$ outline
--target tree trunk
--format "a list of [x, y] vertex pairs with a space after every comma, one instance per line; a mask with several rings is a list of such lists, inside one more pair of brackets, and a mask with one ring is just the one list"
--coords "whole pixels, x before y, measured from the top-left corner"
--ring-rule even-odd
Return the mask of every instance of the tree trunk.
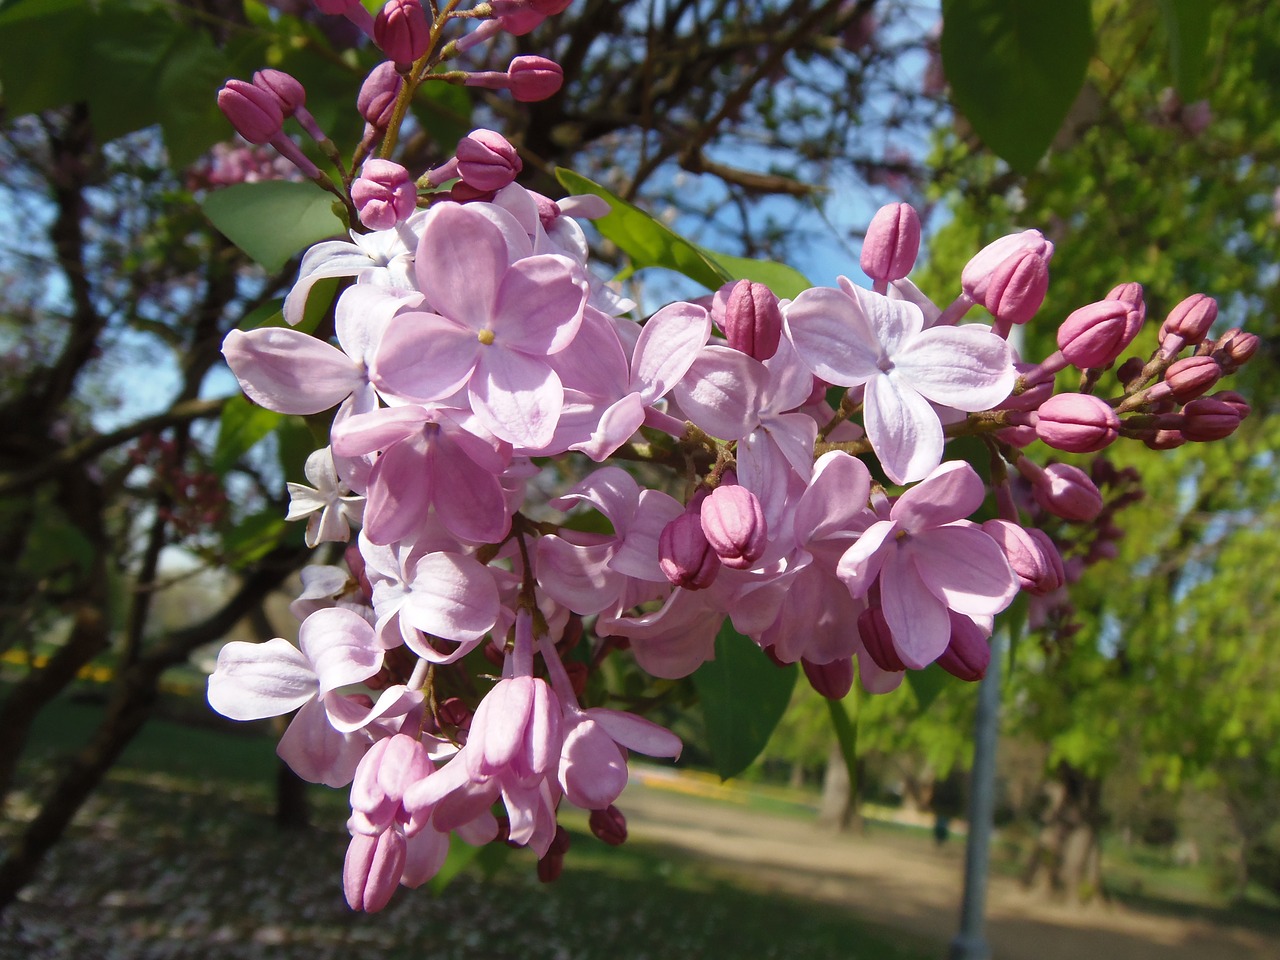
[[862, 793], [861, 787], [863, 767], [861, 758], [857, 764], [858, 784], [851, 784], [848, 770], [838, 743], [833, 741], [824, 773], [822, 797], [818, 819], [820, 824], [842, 832], [853, 830], [860, 832], [864, 829], [861, 807]]
[[1023, 874], [1023, 886], [1079, 905], [1105, 895], [1102, 885], [1099, 838], [1103, 819], [1100, 778], [1090, 776], [1065, 762], [1060, 762], [1055, 772], [1055, 779], [1045, 787], [1051, 802], [1041, 818], [1041, 830]]

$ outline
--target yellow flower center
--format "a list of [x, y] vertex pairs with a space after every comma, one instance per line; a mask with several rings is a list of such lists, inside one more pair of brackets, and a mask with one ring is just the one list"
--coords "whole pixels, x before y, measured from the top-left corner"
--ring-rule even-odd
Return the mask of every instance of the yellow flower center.
[[485, 329], [478, 332], [477, 337], [480, 343], [487, 346], [493, 344], [495, 337], [493, 330]]

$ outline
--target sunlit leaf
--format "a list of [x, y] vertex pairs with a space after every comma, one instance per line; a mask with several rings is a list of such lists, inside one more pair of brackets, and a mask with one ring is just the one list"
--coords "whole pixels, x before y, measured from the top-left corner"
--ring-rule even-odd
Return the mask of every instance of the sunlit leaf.
[[203, 201], [202, 208], [215, 227], [250, 257], [271, 272], [278, 270], [292, 257], [313, 243], [344, 233], [345, 227], [333, 211], [333, 197], [313, 184], [284, 181], [266, 181], [237, 184], [212, 193]]
[[285, 419], [283, 415], [263, 408], [254, 404], [238, 393], [228, 399], [222, 410], [219, 433], [211, 465], [215, 473], [224, 474], [230, 469], [251, 449], [263, 439]]

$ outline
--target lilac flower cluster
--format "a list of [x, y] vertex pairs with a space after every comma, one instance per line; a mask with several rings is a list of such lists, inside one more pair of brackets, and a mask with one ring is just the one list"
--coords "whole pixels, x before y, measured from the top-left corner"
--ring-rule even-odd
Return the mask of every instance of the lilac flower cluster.
[[[1251, 355], [1257, 340], [1236, 330], [1209, 341], [1217, 306], [1202, 296], [1183, 302], [1163, 324], [1157, 353], [1119, 366], [1120, 394], [1100, 398], [1096, 385], [1136, 336], [1146, 315], [1141, 288], [1128, 283], [1064, 320], [1054, 356], [1029, 364], [1009, 344], [1008, 333], [1042, 307], [1054, 247], [1034, 229], [1000, 239], [972, 258], [953, 303], [936, 306], [907, 278], [919, 252], [920, 222], [911, 206], [890, 204], [872, 222], [861, 260], [872, 290], [846, 280], [781, 301], [765, 284], [739, 279], [701, 301], [673, 303], [638, 321], [635, 306], [595, 278], [579, 221], [608, 211], [599, 197], [552, 200], [518, 185], [519, 152], [497, 132], [478, 129], [459, 143], [454, 157], [417, 179], [383, 156], [342, 185], [365, 230], [308, 250], [283, 314], [296, 324], [317, 280], [348, 279], [334, 307], [336, 345], [284, 326], [230, 333], [222, 351], [248, 397], [277, 413], [311, 415], [335, 408], [329, 445], [310, 456], [304, 484], [291, 484], [291, 519], [308, 519], [307, 543], [350, 541], [345, 566], [305, 569], [299, 642], [228, 643], [209, 682], [209, 702], [225, 716], [247, 720], [295, 712], [279, 753], [306, 780], [352, 789], [345, 891], [354, 909], [380, 910], [398, 885], [419, 886], [439, 870], [452, 834], [473, 845], [499, 840], [535, 850], [543, 879], [557, 875], [568, 841], [556, 818], [562, 802], [590, 811], [593, 831], [610, 843], [625, 839], [625, 820], [614, 805], [626, 783], [628, 750], [665, 758], [680, 754], [678, 737], [638, 715], [595, 704], [585, 696], [587, 672], [619, 650], [656, 678], [683, 678], [711, 659], [725, 618], [780, 664], [798, 663], [821, 694], [841, 698], [858, 675], [867, 691], [884, 692], [932, 662], [969, 681], [985, 673], [993, 620], [1020, 592], [1050, 596], [1064, 584], [1064, 564], [1051, 539], [1026, 521], [1013, 496], [1015, 478], [1044, 514], [1090, 522], [1104, 506], [1090, 475], [1065, 463], [1038, 464], [1023, 449], [1036, 440], [1070, 453], [1096, 451], [1124, 435], [1161, 447], [1227, 435], [1248, 411], [1236, 394], [1203, 394]], [[367, 82], [360, 106], [371, 130], [385, 132], [407, 83], [421, 81], [439, 30], [416, 28], [416, 0], [392, 0], [371, 29], [398, 67]], [[560, 4], [498, 3], [454, 51], [540, 20]], [[946, 459], [949, 438], [978, 437], [990, 454], [989, 481], [965, 460]], [[1055, 395], [1055, 374], [1071, 365], [1082, 371], [1077, 392]], [[603, 518], [588, 531], [564, 517], [584, 510]], [[328, 1], [326, 7], [362, 22], [362, 6]], [[959, 321], [981, 304], [995, 323]], [[990, 498], [995, 518], [972, 520]]]

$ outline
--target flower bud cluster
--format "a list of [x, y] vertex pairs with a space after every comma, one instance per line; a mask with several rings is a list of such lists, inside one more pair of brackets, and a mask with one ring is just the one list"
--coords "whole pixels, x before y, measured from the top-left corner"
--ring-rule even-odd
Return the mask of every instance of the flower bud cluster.
[[[673, 758], [682, 747], [672, 732], [612, 705], [591, 675], [608, 657], [625, 657], [654, 678], [684, 678], [712, 658], [725, 621], [778, 664], [798, 664], [819, 693], [840, 698], [857, 678], [868, 692], [885, 692], [932, 663], [969, 682], [985, 674], [994, 620], [1020, 592], [1052, 598], [1070, 577], [1070, 562], [1039, 525], [1063, 519], [1110, 531], [1102, 477], [1066, 463], [1039, 464], [1022, 447], [1038, 439], [1065, 452], [1092, 453], [1123, 437], [1211, 439], [1231, 431], [1248, 409], [1234, 394], [1205, 392], [1257, 348], [1238, 330], [1210, 342], [1202, 299], [1170, 315], [1159, 352], [1122, 377], [1123, 395], [1098, 398], [1095, 371], [1112, 364], [1136, 337], [1146, 313], [1141, 289], [1130, 283], [1070, 315], [1058, 330], [1058, 352], [1039, 363], [1021, 361], [1006, 339], [1012, 325], [1033, 321], [1044, 300], [1053, 245], [1034, 229], [1000, 239], [973, 257], [949, 306], [932, 304], [907, 277], [919, 253], [920, 219], [908, 204], [892, 204], [873, 219], [861, 263], [875, 286], [813, 287], [786, 301], [759, 281], [733, 281], [703, 302], [673, 302], [645, 319], [594, 273], [579, 217], [607, 213], [599, 198], [548, 199], [520, 186], [521, 156], [498, 132], [477, 129], [458, 143], [454, 156], [417, 177], [385, 156], [367, 161], [342, 192], [364, 230], [310, 249], [283, 310], [295, 325], [317, 280], [350, 279], [333, 307], [335, 344], [284, 326], [232, 332], [222, 352], [248, 398], [283, 415], [332, 414], [328, 444], [308, 459], [305, 484], [291, 484], [290, 519], [308, 519], [307, 543], [350, 541], [345, 567], [310, 567], [298, 602], [299, 642], [228, 643], [208, 686], [212, 706], [236, 720], [295, 713], [279, 753], [305, 779], [352, 790], [344, 889], [354, 909], [380, 910], [399, 886], [419, 886], [439, 869], [452, 837], [532, 848], [542, 880], [559, 876], [569, 847], [557, 815], [563, 803], [589, 811], [592, 832], [609, 844], [625, 840], [626, 821], [616, 804], [626, 784], [628, 751]], [[369, 128], [393, 145], [397, 103], [438, 59], [420, 38], [417, 0], [392, 0], [371, 27], [394, 66], [367, 80], [358, 106]], [[286, 102], [299, 117], [301, 93], [276, 76], [265, 85], [228, 83], [224, 111], [261, 142], [276, 143]], [[519, 57], [504, 74], [468, 73], [460, 83], [509, 89], [518, 100], [550, 95], [560, 84], [559, 67], [539, 57]], [[551, 0], [490, 3], [479, 28], [437, 54], [443, 59], [500, 31], [521, 32], [563, 6]], [[998, 467], [989, 482], [947, 445], [954, 436], [978, 437]], [[1079, 390], [1055, 394], [1054, 374], [1072, 364], [1085, 370]], [[1098, 531], [1082, 558], [1103, 559], [1109, 541]], [[958, 322], [980, 304], [995, 322]], [[999, 519], [973, 520], [994, 494]]]

